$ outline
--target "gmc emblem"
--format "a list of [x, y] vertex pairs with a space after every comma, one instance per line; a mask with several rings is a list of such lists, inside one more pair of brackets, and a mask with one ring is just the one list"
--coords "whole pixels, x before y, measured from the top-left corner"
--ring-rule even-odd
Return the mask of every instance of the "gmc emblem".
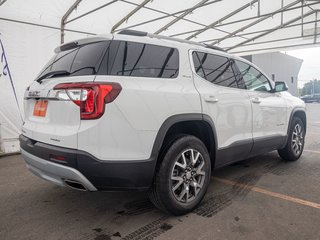
[[40, 97], [40, 91], [29, 91], [28, 96], [31, 97]]

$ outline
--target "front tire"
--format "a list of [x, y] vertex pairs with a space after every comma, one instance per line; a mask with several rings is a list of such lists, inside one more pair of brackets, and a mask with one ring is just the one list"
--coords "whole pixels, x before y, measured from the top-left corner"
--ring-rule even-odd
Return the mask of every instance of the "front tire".
[[209, 155], [206, 147], [201, 140], [193, 136], [185, 135], [176, 139], [168, 149], [164, 155], [163, 160], [156, 174], [154, 184], [149, 193], [150, 200], [152, 201], [155, 206], [164, 211], [169, 212], [175, 215], [179, 215], [187, 213], [196, 208], [203, 198], [207, 190], [210, 181], [211, 173], [211, 164]]
[[290, 127], [290, 131], [288, 135], [287, 143], [285, 147], [285, 148], [278, 150], [278, 152], [281, 158], [287, 161], [295, 161], [299, 159], [302, 153], [304, 148], [305, 138], [305, 127], [301, 119], [297, 117], [294, 117], [292, 123]]

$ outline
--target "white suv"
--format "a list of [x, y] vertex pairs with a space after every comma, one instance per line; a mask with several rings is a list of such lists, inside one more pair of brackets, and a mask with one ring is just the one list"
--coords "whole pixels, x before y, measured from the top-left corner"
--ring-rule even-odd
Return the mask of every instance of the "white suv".
[[266, 152], [277, 150], [282, 158], [291, 161], [297, 160], [303, 152], [306, 124], [305, 103], [286, 92], [287, 88], [284, 82], [272, 82], [255, 66], [247, 61], [216, 48], [197, 43], [134, 31], [126, 30], [119, 34], [89, 38], [65, 44], [55, 49], [55, 55], [44, 68], [25, 93], [25, 120], [20, 138], [21, 152], [29, 169], [38, 176], [59, 185], [88, 191], [113, 190], [130, 190], [149, 191], [151, 201], [159, 208], [177, 215], [191, 211], [199, 204], [206, 192], [210, 179], [212, 169], [216, 168]]

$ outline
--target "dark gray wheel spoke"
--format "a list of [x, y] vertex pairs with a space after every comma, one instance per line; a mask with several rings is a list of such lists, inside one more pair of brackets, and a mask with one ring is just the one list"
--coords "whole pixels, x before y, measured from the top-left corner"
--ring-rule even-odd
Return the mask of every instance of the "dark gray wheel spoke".
[[186, 186], [183, 186], [182, 191], [177, 195], [179, 196], [177, 196], [179, 201], [183, 201], [184, 196], [186, 195], [189, 190], [189, 188], [188, 190]]
[[195, 155], [194, 149], [193, 151], [191, 148], [191, 154], [192, 166], [194, 166], [198, 160], [198, 159], [200, 155], [199, 151], [198, 153], [197, 151]]
[[175, 166], [177, 166], [183, 169], [185, 169], [187, 166], [186, 158], [184, 154], [184, 152], [181, 156], [182, 163], [177, 161], [175, 164]]
[[298, 122], [293, 129], [292, 137], [291, 141], [291, 145], [292, 149], [295, 154], [295, 155], [299, 155], [302, 151], [304, 138], [304, 133], [302, 127]]
[[172, 171], [171, 178], [171, 186], [172, 192], [174, 196], [177, 200], [181, 202], [186, 203], [193, 201], [198, 195], [203, 187], [206, 176], [205, 169], [205, 162], [200, 152], [194, 149], [187, 149], [179, 156], [174, 164]]
[[198, 167], [196, 170], [196, 174], [199, 175], [205, 175], [205, 172], [203, 171], [202, 170], [204, 166], [204, 160]]
[[177, 181], [179, 181], [173, 186], [172, 190], [174, 191], [180, 187], [183, 183], [184, 182], [182, 177], [176, 177], [172, 176], [171, 179]]

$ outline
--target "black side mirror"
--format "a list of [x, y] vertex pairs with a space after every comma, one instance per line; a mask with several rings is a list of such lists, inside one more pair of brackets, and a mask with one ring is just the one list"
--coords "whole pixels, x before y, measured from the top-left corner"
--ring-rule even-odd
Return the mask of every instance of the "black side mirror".
[[287, 91], [288, 89], [288, 87], [286, 83], [281, 81], [277, 81], [279, 82], [275, 82], [275, 87], [273, 92], [280, 92]]

